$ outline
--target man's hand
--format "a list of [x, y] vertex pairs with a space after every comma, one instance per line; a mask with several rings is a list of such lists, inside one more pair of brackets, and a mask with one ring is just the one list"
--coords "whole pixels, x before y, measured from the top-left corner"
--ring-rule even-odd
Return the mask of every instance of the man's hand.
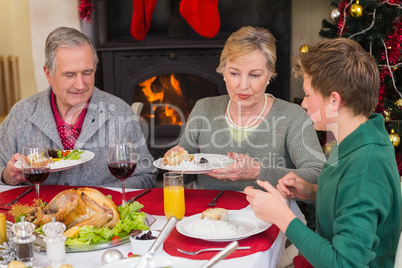
[[306, 181], [296, 174], [292, 172], [290, 172], [278, 181], [277, 189], [283, 197], [289, 199], [289, 198], [310, 199], [315, 199], [317, 190], [317, 185], [312, 184]]
[[251, 157], [243, 154], [232, 153], [228, 153], [228, 156], [237, 162], [232, 165], [225, 168], [216, 169], [206, 175], [208, 175], [220, 179], [238, 180], [241, 179], [257, 179], [262, 165]]
[[26, 181], [26, 179], [22, 173], [22, 170], [15, 167], [14, 164], [19, 160], [21, 160], [21, 155], [18, 153], [13, 155], [9, 161], [8, 161], [6, 169], [4, 169], [3, 174], [3, 179], [6, 184], [11, 185], [16, 185], [22, 182]]

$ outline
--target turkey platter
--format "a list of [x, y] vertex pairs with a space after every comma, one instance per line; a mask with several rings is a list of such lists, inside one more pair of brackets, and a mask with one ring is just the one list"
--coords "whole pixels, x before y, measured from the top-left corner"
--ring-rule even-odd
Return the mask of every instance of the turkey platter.
[[114, 202], [99, 191], [92, 188], [75, 188], [59, 192], [45, 207], [37, 207], [27, 218], [28, 221], [33, 221], [37, 227], [52, 221], [53, 216], [57, 222], [58, 221], [64, 223], [67, 229], [74, 227], [81, 227], [85, 225], [92, 226], [98, 228], [105, 227], [114, 228], [120, 219], [119, 213], [117, 207]]

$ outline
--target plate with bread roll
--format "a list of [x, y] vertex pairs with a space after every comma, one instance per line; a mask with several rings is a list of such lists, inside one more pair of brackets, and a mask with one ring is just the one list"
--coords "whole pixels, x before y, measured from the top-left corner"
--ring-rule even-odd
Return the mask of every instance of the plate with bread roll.
[[186, 174], [199, 174], [208, 173], [215, 169], [222, 168], [230, 166], [236, 162], [236, 161], [225, 155], [213, 154], [189, 154], [185, 149], [180, 151], [173, 151], [162, 158], [158, 159], [153, 162], [154, 166], [160, 169]]
[[219, 242], [223, 242], [236, 240], [240, 240], [267, 230], [272, 225], [257, 218], [251, 210], [228, 210], [221, 208], [209, 208], [199, 214], [197, 214], [184, 218], [176, 224], [178, 232], [185, 236], [208, 241]]
[[[64, 170], [72, 168], [75, 166], [80, 165], [93, 159], [95, 155], [93, 152], [84, 150], [80, 151], [79, 150], [67, 151], [48, 149], [54, 151], [58, 151], [59, 153], [56, 157], [52, 157], [49, 153], [50, 167], [50, 172], [55, 172]], [[21, 169], [21, 161], [17, 161], [13, 164], [16, 168]], [[32, 162], [33, 163], [41, 163], [40, 159], [31, 159], [28, 163]], [[26, 158], [32, 158], [29, 154]], [[64, 157], [63, 153], [66, 153]], [[48, 161], [46, 158], [46, 162]]]

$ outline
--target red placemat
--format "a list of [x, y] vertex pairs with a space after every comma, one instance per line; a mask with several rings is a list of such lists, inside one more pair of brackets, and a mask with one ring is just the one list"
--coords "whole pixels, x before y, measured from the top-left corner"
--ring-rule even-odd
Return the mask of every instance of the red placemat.
[[[211, 202], [214, 197], [221, 191], [218, 190], [185, 189], [185, 216], [190, 216], [196, 214], [201, 213], [208, 208], [207, 204]], [[137, 199], [138, 202], [144, 205], [143, 211], [153, 215], [164, 216], [163, 197], [163, 188], [152, 188], [150, 192]], [[233, 191], [224, 191], [222, 195], [218, 198], [216, 207], [224, 208], [230, 210], [236, 210], [244, 208], [249, 205], [249, 204], [244, 193]], [[126, 193], [127, 200], [141, 192], [141, 191], [132, 192]]]
[[[191, 259], [206, 260], [210, 259], [218, 253], [214, 251], [203, 252], [196, 255], [188, 255], [177, 251], [177, 248], [184, 249], [190, 251], [196, 251], [201, 249], [217, 247], [224, 247], [231, 243], [229, 242], [213, 242], [196, 239], [185, 236], [179, 233], [175, 227], [167, 239], [164, 243], [163, 248], [169, 255]], [[256, 252], [265, 251], [269, 249], [275, 241], [279, 232], [279, 228], [275, 225], [273, 225], [263, 232], [238, 241], [240, 246], [250, 246], [251, 250], [237, 250], [225, 258], [235, 258], [245, 256], [256, 253]]]
[[295, 268], [315, 268], [302, 256], [295, 256], [293, 259], [293, 263]]
[[[42, 201], [50, 202], [57, 194], [65, 190], [74, 188], [87, 187], [85, 186], [75, 186], [53, 185], [40, 185], [40, 197]], [[19, 187], [6, 191], [0, 193], [0, 204], [6, 204], [24, 192], [30, 187], [35, 187], [33, 186], [29, 186], [27, 187]], [[122, 196], [120, 192], [98, 187], [90, 187], [98, 190], [105, 195], [111, 195], [116, 204], [120, 204]], [[29, 204], [29, 205], [33, 204], [33, 200], [36, 199], [36, 194], [35, 189], [20, 199], [19, 204]], [[9, 221], [14, 222], [14, 218], [9, 214], [9, 210], [5, 210], [0, 208], [0, 212], [6, 214], [6, 219]]]

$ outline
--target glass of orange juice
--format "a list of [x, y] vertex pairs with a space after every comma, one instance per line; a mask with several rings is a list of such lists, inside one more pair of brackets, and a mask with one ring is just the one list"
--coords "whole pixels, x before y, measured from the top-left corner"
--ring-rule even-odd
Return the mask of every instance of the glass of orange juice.
[[183, 174], [172, 172], [167, 172], [163, 174], [164, 199], [164, 209], [165, 215], [168, 219], [172, 216], [174, 216], [178, 219], [183, 219], [185, 212], [185, 202], [183, 180]]

